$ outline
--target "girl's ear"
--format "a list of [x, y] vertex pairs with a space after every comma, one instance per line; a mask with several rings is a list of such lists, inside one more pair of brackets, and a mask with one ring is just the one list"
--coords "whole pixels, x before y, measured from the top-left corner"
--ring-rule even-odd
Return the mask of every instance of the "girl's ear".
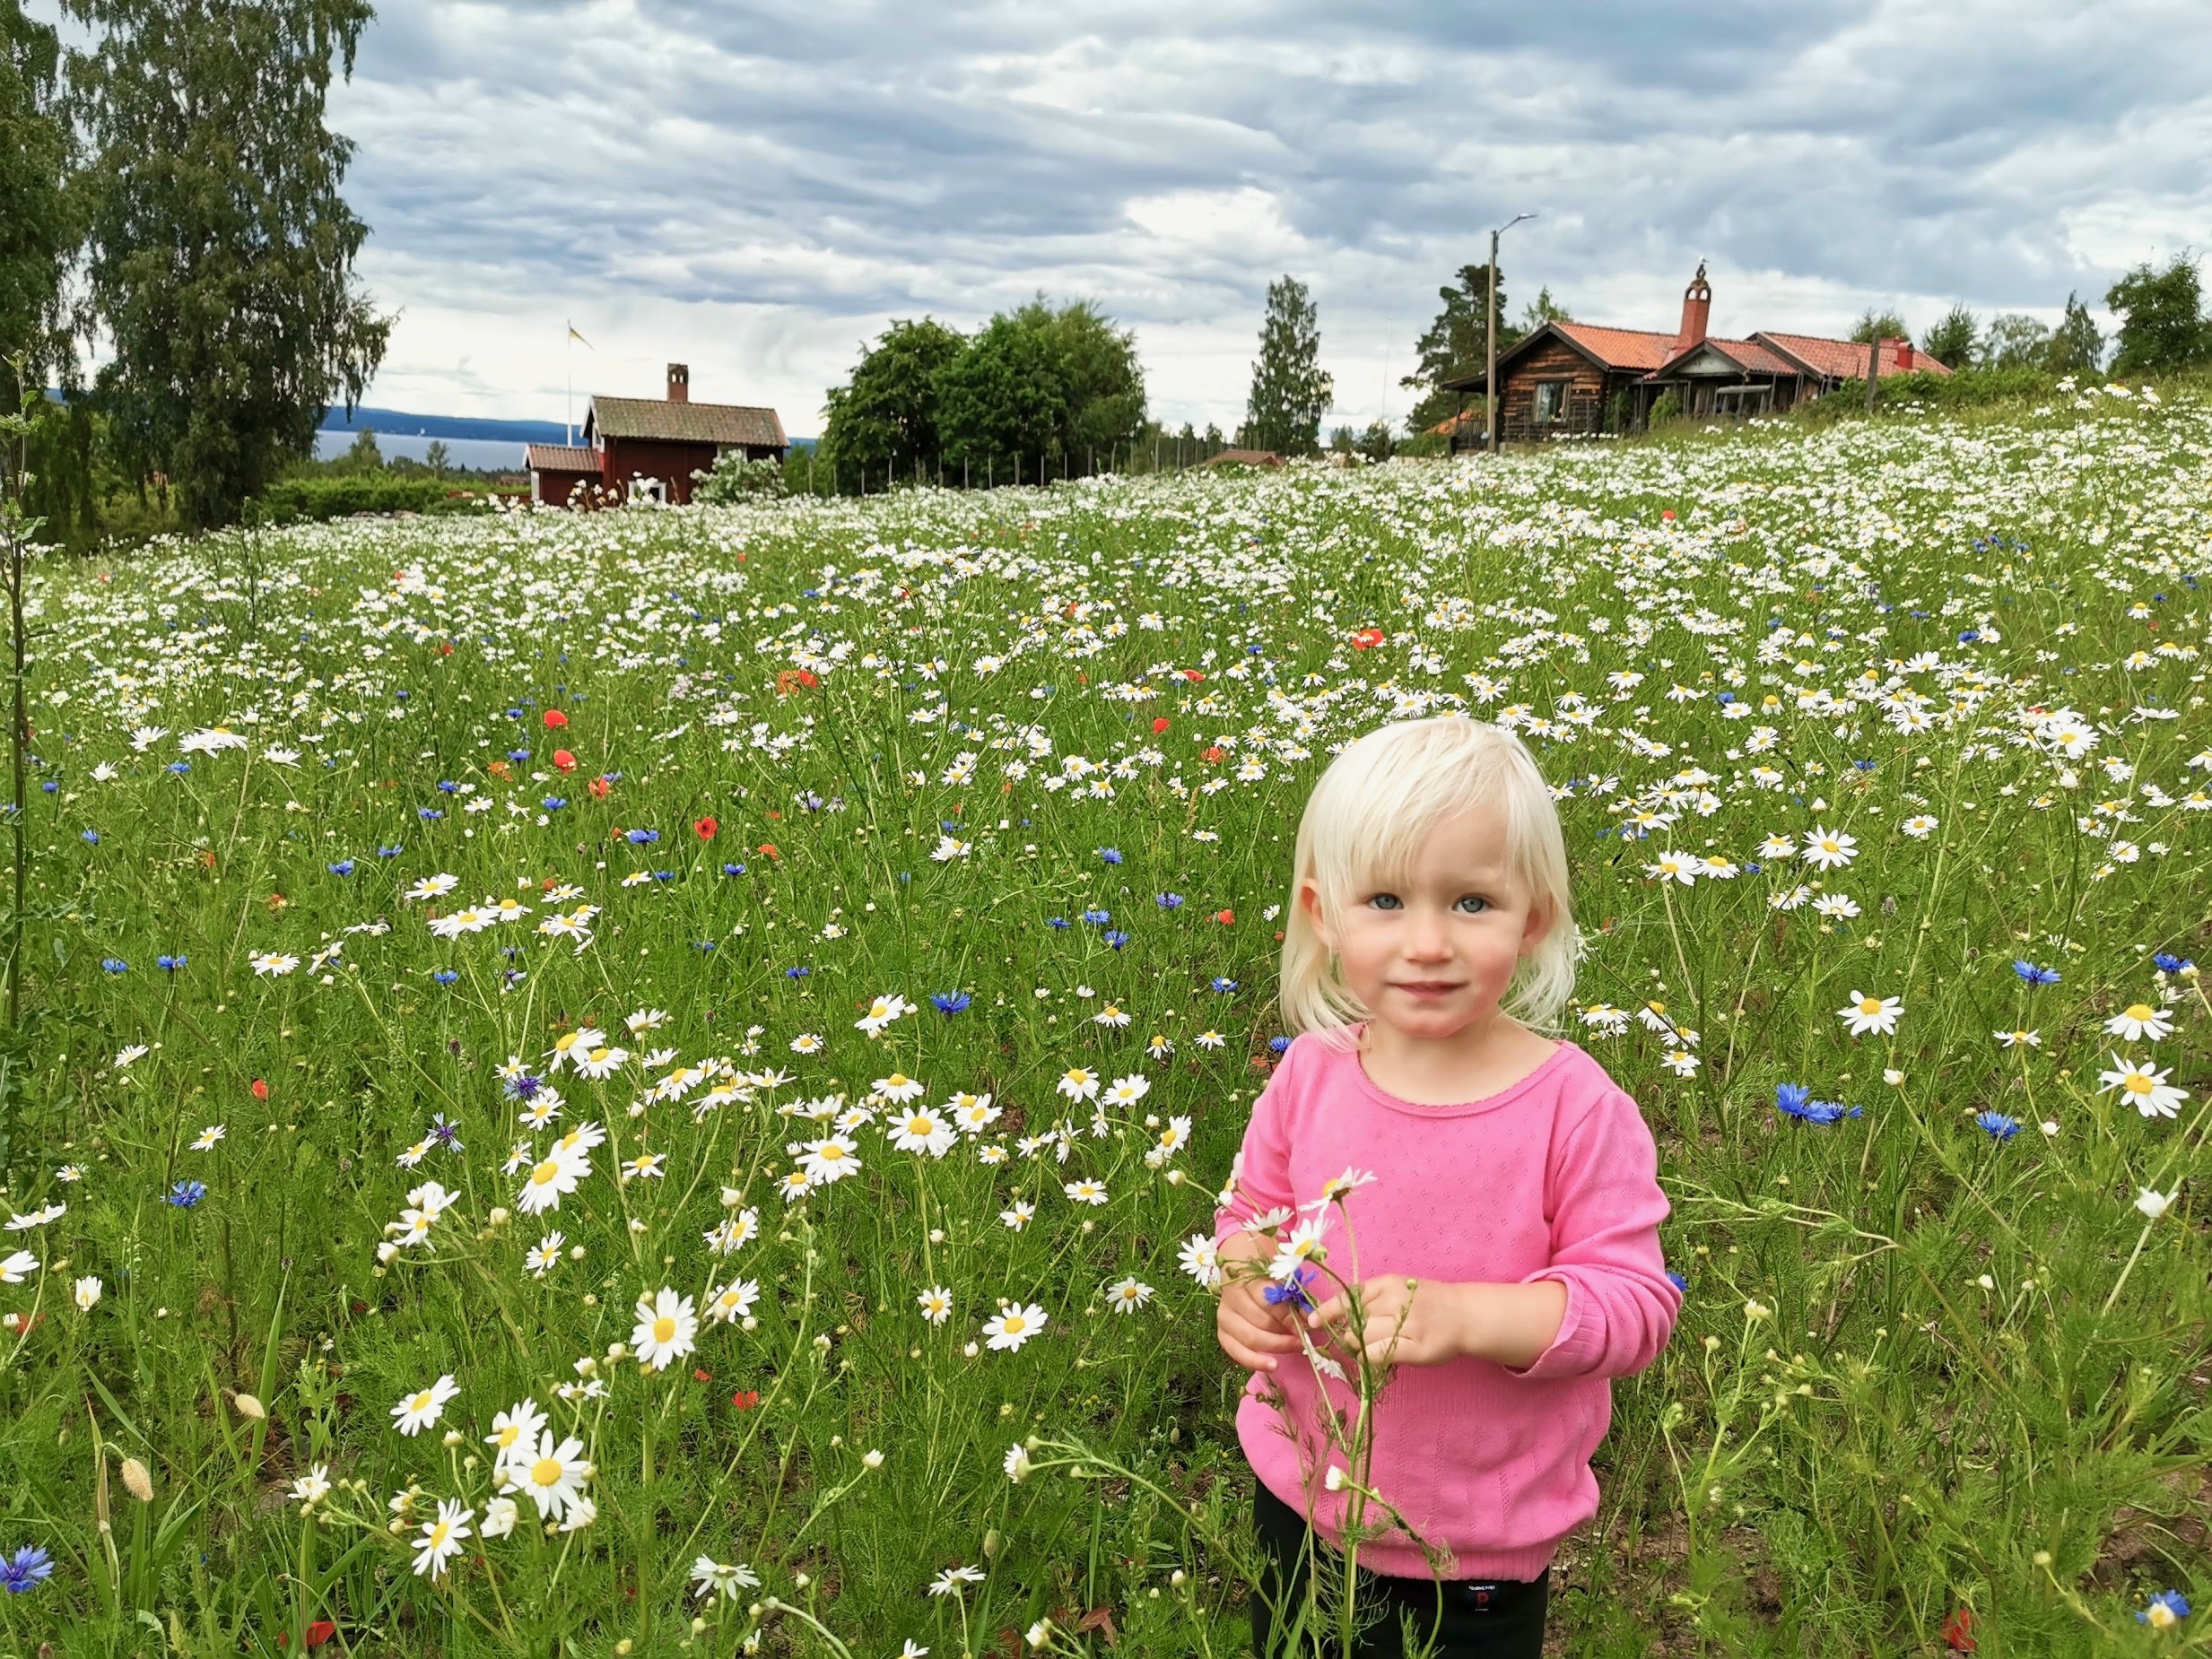
[[1520, 954], [1526, 955], [1537, 949], [1548, 935], [1556, 920], [1553, 907], [1540, 900], [1531, 905], [1524, 926], [1524, 934], [1520, 948]]
[[1301, 880], [1297, 893], [1296, 902], [1325, 948], [1333, 953], [1337, 947], [1324, 917], [1317, 882], [1311, 876]]

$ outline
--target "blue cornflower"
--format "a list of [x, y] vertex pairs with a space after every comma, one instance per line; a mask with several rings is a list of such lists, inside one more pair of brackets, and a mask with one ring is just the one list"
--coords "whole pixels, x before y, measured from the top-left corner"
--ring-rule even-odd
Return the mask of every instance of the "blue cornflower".
[[1681, 1275], [1669, 1270], [1664, 1274], [1678, 1291], [1687, 1294], [1688, 1281]]
[[527, 749], [516, 749], [508, 751], [507, 758], [509, 761], [518, 764], [525, 763], [531, 759], [532, 751]]
[[354, 872], [356, 866], [353, 859], [346, 858], [326, 866], [329, 873], [341, 877], [350, 877]]
[[164, 1202], [175, 1207], [188, 1209], [195, 1207], [205, 1198], [207, 1190], [205, 1183], [188, 1179], [178, 1181], [165, 1196]]
[[512, 719], [519, 719], [523, 717], [524, 710], [519, 708], [509, 708], [505, 712], [506, 717]]
[[441, 1113], [434, 1116], [430, 1137], [449, 1150], [462, 1150], [462, 1144], [458, 1138], [459, 1125], [448, 1122]]
[[48, 794], [57, 793], [60, 786], [57, 781], [49, 779], [42, 782], [40, 786], [42, 792]]
[[2007, 1140], [2017, 1133], [2019, 1126], [2018, 1121], [2014, 1117], [1990, 1110], [1978, 1112], [1974, 1120], [1977, 1125], [1999, 1141]]
[[109, 957], [101, 959], [100, 966], [105, 972], [113, 975], [118, 975], [127, 972], [129, 963], [120, 959]]
[[1239, 981], [1222, 976], [1215, 976], [1210, 982], [1211, 988], [1217, 993], [1230, 993], [1239, 989]]
[[1172, 910], [1180, 908], [1185, 901], [1182, 896], [1172, 892], [1163, 892], [1155, 895], [1155, 903], [1163, 909]]
[[1111, 847], [1102, 847], [1097, 850], [1099, 856], [1107, 865], [1118, 865], [1123, 864], [1123, 856], [1118, 849]]
[[1057, 930], [1064, 930], [1073, 925], [1066, 918], [1058, 916], [1054, 916], [1048, 919], [1048, 925]]
[[2025, 982], [2032, 986], [2042, 986], [2059, 983], [2061, 976], [2054, 969], [2040, 967], [2022, 960], [2015, 960], [2012, 965], [2015, 972]]
[[655, 882], [668, 882], [674, 880], [674, 873], [670, 871], [656, 871], [651, 873]]
[[745, 872], [745, 866], [739, 863], [725, 863], [720, 866], [722, 874], [726, 876], [743, 875]]
[[795, 966], [785, 970], [787, 977], [796, 979], [806, 977], [810, 974], [811, 969], [804, 966]]
[[1092, 908], [1083, 911], [1082, 918], [1084, 922], [1097, 925], [1105, 923], [1110, 920], [1110, 912], [1104, 908]]
[[505, 1090], [513, 1098], [527, 1103], [536, 1096], [544, 1086], [543, 1080], [533, 1074], [522, 1073], [505, 1081]]
[[1966, 644], [1977, 643], [1981, 638], [1977, 630], [1970, 629], [1958, 633], [1958, 643]]
[[1118, 951], [1122, 948], [1128, 942], [1130, 936], [1127, 932], [1117, 930], [1109, 930], [1102, 935], [1104, 942], [1111, 948]]
[[1305, 1310], [1313, 1310], [1317, 1306], [1308, 1293], [1305, 1287], [1318, 1276], [1318, 1269], [1309, 1264], [1301, 1266], [1289, 1283], [1270, 1283], [1262, 1290], [1263, 1299], [1271, 1306], [1288, 1301]]
[[1270, 1038], [1267, 1045], [1271, 1053], [1279, 1056], [1286, 1052], [1293, 1039], [1288, 1036], [1279, 1035]]
[[440, 969], [434, 972], [432, 977], [435, 982], [442, 986], [455, 983], [459, 977], [457, 971], [448, 969]]
[[658, 830], [634, 829], [625, 831], [625, 838], [631, 845], [641, 845], [657, 843], [659, 838]]
[[971, 1006], [972, 999], [971, 994], [963, 992], [935, 993], [931, 995], [932, 1004], [942, 1012], [948, 1015], [964, 1011]]
[[694, 946], [703, 953], [710, 953], [715, 950], [717, 942], [713, 940], [702, 940], [694, 942]]
[[[2189, 1616], [2191, 1611], [2190, 1604], [2178, 1591], [2165, 1590], [2153, 1595], [2146, 1608], [2134, 1614], [2138, 1622], [2164, 1626]], [[2155, 1618], [2154, 1614], [2161, 1611], [2170, 1617], [2163, 1619]]]
[[88, 845], [97, 846], [100, 842], [100, 838], [99, 832], [95, 830], [87, 828], [82, 834], [82, 839]]
[[444, 815], [442, 810], [425, 806], [418, 808], [418, 817], [426, 821], [440, 820]]
[[48, 1551], [40, 1546], [27, 1545], [19, 1549], [13, 1557], [0, 1559], [0, 1584], [12, 1594], [26, 1594], [51, 1575], [54, 1565]]
[[170, 763], [165, 769], [169, 773], [179, 775], [187, 773], [192, 769], [189, 762], [180, 760]]
[[189, 960], [185, 954], [172, 955], [163, 954], [157, 956], [156, 962], [157, 968], [166, 972], [174, 972], [185, 967]]
[[400, 856], [404, 849], [402, 844], [395, 844], [388, 847], [380, 845], [377, 849], [377, 853], [379, 857], [388, 858]]
[[1786, 1115], [1802, 1116], [1810, 1099], [1809, 1089], [1798, 1084], [1785, 1082], [1777, 1084], [1775, 1093], [1775, 1105], [1777, 1111]]
[[459, 786], [456, 783], [447, 780], [440, 780], [436, 786], [439, 791], [448, 795], [457, 793]]
[[542, 798], [541, 804], [544, 809], [549, 812], [561, 810], [568, 804], [567, 798], [553, 795], [549, 795]]
[[2178, 974], [2193, 966], [2193, 961], [2168, 952], [2158, 952], [2154, 955], [2153, 960], [2155, 967], [2164, 972]]

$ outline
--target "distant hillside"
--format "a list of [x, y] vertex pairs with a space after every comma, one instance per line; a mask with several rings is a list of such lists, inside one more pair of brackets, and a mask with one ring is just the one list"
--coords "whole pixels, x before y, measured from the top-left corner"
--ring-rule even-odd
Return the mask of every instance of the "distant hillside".
[[566, 439], [567, 429], [560, 422], [420, 414], [369, 406], [356, 407], [349, 419], [341, 406], [334, 406], [326, 412], [321, 430], [351, 433], [366, 428], [384, 435], [526, 443], [537, 442], [561, 443]]

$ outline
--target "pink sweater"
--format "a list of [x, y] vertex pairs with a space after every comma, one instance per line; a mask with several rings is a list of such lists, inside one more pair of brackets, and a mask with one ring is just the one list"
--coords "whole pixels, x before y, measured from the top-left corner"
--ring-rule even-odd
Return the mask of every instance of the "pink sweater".
[[[1610, 1379], [1647, 1368], [1670, 1337], [1682, 1297], [1665, 1273], [1657, 1228], [1670, 1208], [1657, 1181], [1657, 1147], [1634, 1103], [1589, 1054], [1567, 1042], [1522, 1081], [1484, 1099], [1438, 1107], [1388, 1096], [1368, 1079], [1356, 1055], [1306, 1034], [1294, 1039], [1255, 1105], [1215, 1232], [1225, 1240], [1250, 1217], [1318, 1198], [1325, 1183], [1354, 1168], [1379, 1177], [1329, 1210], [1328, 1270], [1354, 1282], [1392, 1272], [1451, 1282], [1560, 1281], [1568, 1297], [1555, 1341], [1524, 1370], [1472, 1356], [1433, 1367], [1395, 1366], [1375, 1404], [1370, 1484], [1456, 1562], [1445, 1577], [1535, 1578], [1550, 1562], [1562, 1538], [1597, 1512], [1598, 1490], [1588, 1460], [1610, 1425]], [[1350, 1494], [1325, 1490], [1321, 1475], [1333, 1454], [1322, 1431], [1317, 1390], [1326, 1386], [1348, 1425], [1357, 1415], [1355, 1390], [1317, 1375], [1302, 1355], [1284, 1355], [1276, 1373], [1253, 1372], [1236, 1417], [1240, 1442], [1258, 1479], [1281, 1500], [1313, 1515], [1318, 1532], [1337, 1544]], [[1378, 1573], [1429, 1579], [1433, 1572], [1417, 1546], [1370, 1501], [1365, 1523], [1391, 1529], [1360, 1544], [1359, 1562]], [[1334, 1292], [1333, 1281], [1317, 1273], [1316, 1301]], [[1343, 1224], [1347, 1212], [1357, 1255], [1356, 1277]]]

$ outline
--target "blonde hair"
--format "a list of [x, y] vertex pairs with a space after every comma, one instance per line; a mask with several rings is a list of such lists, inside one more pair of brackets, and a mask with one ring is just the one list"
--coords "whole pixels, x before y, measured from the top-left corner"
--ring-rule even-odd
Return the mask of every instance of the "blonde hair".
[[1504, 817], [1508, 864], [1548, 919], [1546, 934], [1523, 956], [1503, 1003], [1506, 1012], [1533, 1028], [1553, 1028], [1573, 987], [1577, 951], [1563, 838], [1550, 791], [1525, 745], [1510, 730], [1455, 714], [1383, 725], [1345, 747], [1317, 781], [1299, 824], [1277, 1003], [1290, 1030], [1316, 1032], [1334, 1047], [1347, 1046], [1346, 1029], [1372, 1013], [1346, 985], [1299, 898], [1304, 882], [1314, 882], [1323, 918], [1334, 925], [1363, 882], [1404, 881], [1420, 846], [1436, 822], [1485, 803], [1497, 804]]

